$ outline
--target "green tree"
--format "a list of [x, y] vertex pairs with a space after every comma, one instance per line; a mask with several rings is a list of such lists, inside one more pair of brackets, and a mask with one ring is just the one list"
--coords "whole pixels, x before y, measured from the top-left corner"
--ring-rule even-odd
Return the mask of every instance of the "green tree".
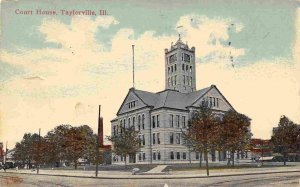
[[217, 122], [214, 114], [213, 114], [211, 109], [205, 106], [201, 106], [199, 110], [193, 112], [189, 121], [188, 126], [188, 128], [185, 137], [190, 143], [193, 147], [195, 151], [202, 153], [203, 151], [206, 162], [207, 177], [209, 175], [208, 155], [208, 151], [214, 146], [215, 133], [216, 124]]
[[[219, 150], [225, 150], [230, 151], [231, 154], [232, 166], [234, 166], [234, 155], [235, 151], [239, 151], [245, 149], [250, 143], [251, 136], [250, 127], [250, 118], [245, 115], [244, 115], [232, 110], [228, 110], [230, 111], [227, 111], [219, 122], [217, 126], [218, 126], [215, 130], [216, 137], [215, 141], [216, 141], [215, 145], [217, 146]], [[230, 160], [227, 161], [230, 163]]]
[[138, 131], [135, 131], [134, 127], [132, 126], [128, 128], [123, 128], [122, 131], [123, 133], [118, 134], [114, 136], [110, 136], [109, 135], [108, 140], [112, 142], [113, 146], [113, 150], [112, 151], [117, 155], [125, 156], [125, 168], [126, 166], [126, 156], [133, 156], [139, 151], [140, 147], [140, 140], [138, 136]]
[[274, 152], [282, 154], [283, 156], [284, 165], [286, 165], [286, 160], [289, 152], [290, 153], [295, 153], [297, 150], [297, 141], [300, 136], [300, 129], [298, 125], [293, 122], [288, 118], [286, 116], [282, 116], [279, 121], [278, 127], [273, 129], [273, 134], [271, 138], [271, 141], [273, 145], [273, 150]]

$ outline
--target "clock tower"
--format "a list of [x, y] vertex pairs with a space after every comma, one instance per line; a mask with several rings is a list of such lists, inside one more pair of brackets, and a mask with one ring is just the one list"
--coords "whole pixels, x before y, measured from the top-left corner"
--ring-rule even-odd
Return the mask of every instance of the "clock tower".
[[195, 47], [189, 48], [187, 44], [184, 44], [181, 40], [180, 34], [179, 38], [175, 44], [172, 43], [170, 49], [165, 49], [165, 89], [171, 89], [176, 90], [182, 93], [189, 93], [197, 90], [196, 89], [195, 58]]

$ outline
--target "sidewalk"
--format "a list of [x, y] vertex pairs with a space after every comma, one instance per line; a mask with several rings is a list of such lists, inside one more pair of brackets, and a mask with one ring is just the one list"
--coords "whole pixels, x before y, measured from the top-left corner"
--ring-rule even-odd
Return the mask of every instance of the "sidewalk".
[[[172, 174], [156, 175], [152, 175], [144, 173], [143, 175], [132, 175], [131, 172], [117, 171], [99, 171], [98, 176], [99, 179], [103, 178], [104, 179], [169, 179], [192, 178], [206, 178], [206, 170], [192, 170], [190, 171], [173, 171]], [[273, 168], [257, 168], [237, 169], [233, 169], [219, 170], [215, 169], [210, 171], [210, 177], [224, 177], [229, 176], [248, 175], [261, 174], [276, 173], [299, 172], [300, 177], [300, 167], [275, 167]], [[40, 170], [40, 175], [60, 176], [69, 177], [95, 178], [95, 171], [90, 171], [58, 170]], [[12, 173], [27, 174], [36, 175], [36, 171], [26, 170], [18, 170], [18, 171], [11, 169], [5, 173]], [[4, 172], [2, 169], [0, 173]]]

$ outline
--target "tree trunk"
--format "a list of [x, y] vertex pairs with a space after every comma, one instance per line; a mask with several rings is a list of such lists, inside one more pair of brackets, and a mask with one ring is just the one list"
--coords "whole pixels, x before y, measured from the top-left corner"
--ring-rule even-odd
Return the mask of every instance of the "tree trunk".
[[208, 158], [208, 153], [206, 149], [204, 152], [205, 153], [206, 161], [206, 166], [207, 176], [209, 176], [209, 171]]
[[234, 151], [231, 151], [232, 164], [232, 167], [234, 167]]
[[227, 166], [230, 166], [231, 164], [231, 154], [230, 157], [228, 153], [227, 155], [227, 151], [226, 150], [227, 157], [228, 155], [227, 161]]
[[76, 171], [77, 169], [77, 161], [78, 160], [74, 161], [74, 165]]
[[202, 150], [200, 153], [200, 168], [202, 168]]

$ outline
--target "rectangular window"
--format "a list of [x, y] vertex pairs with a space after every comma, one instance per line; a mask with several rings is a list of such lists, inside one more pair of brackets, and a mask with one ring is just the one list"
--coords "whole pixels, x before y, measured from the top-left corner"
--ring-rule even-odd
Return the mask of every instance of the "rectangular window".
[[217, 98], [216, 97], [217, 107], [219, 107], [219, 99]]
[[140, 132], [141, 127], [140, 129], [141, 125], [141, 116], [138, 116], [138, 129]]
[[158, 128], [160, 124], [159, 123], [159, 115], [156, 116], [157, 118], [156, 117], [157, 123], [156, 122], [157, 126]]
[[161, 134], [157, 133], [157, 144], [160, 144], [160, 135]]
[[143, 154], [139, 153], [139, 160], [142, 160], [142, 155]]
[[154, 151], [153, 156], [153, 160], [156, 160], [156, 153]]
[[184, 63], [183, 65], [182, 63], [182, 71], [184, 71], [185, 67]]
[[186, 76], [187, 81], [187, 85], [190, 85], [190, 81], [189, 76]]
[[158, 152], [157, 155], [157, 159], [160, 160], [161, 158], [160, 152]]
[[180, 160], [180, 152], [177, 152], [177, 160]]
[[213, 98], [213, 105], [215, 108], [216, 104], [216, 100], [217, 99]]
[[183, 158], [185, 161], [186, 157], [186, 152], [183, 152]]
[[170, 153], [170, 159], [173, 160], [174, 160], [174, 152], [172, 150]]
[[157, 143], [155, 142], [156, 138], [155, 137], [155, 132], [153, 135], [153, 144]]
[[152, 127], [155, 128], [155, 116], [152, 116]]
[[190, 77], [190, 84], [192, 87], [192, 77]]
[[180, 123], [179, 119], [180, 119], [179, 115], [176, 115], [176, 124], [178, 129], [180, 127]]
[[183, 85], [185, 85], [185, 75], [183, 75]]
[[171, 86], [173, 86], [173, 77], [171, 77]]
[[173, 133], [170, 133], [170, 144], [173, 144], [174, 142], [174, 137]]
[[184, 116], [182, 116], [182, 127], [185, 128], [186, 126], [186, 117]]
[[113, 126], [113, 135], [117, 134], [116, 133], [116, 126]]
[[180, 133], [176, 133], [176, 144], [180, 144]]
[[144, 152], [143, 154], [143, 160], [147, 159], [146, 158], [146, 154]]
[[142, 138], [140, 134], [139, 137], [139, 145], [142, 146]]
[[[174, 85], [176, 85], [177, 77], [175, 74], [174, 81]], [[176, 66], [175, 65], [175, 67], [176, 67]]]
[[145, 145], [145, 135], [142, 135], [142, 145]]
[[169, 120], [170, 127], [173, 127], [173, 115], [171, 114], [170, 113]]
[[181, 53], [182, 60], [183, 62], [184, 57], [183, 53]]
[[212, 107], [212, 97], [208, 97], [210, 98], [210, 107]]
[[132, 125], [135, 130], [135, 117], [133, 117], [133, 122], [132, 120], [133, 125]]
[[145, 129], [145, 117], [143, 113], [142, 118], [142, 129]]

